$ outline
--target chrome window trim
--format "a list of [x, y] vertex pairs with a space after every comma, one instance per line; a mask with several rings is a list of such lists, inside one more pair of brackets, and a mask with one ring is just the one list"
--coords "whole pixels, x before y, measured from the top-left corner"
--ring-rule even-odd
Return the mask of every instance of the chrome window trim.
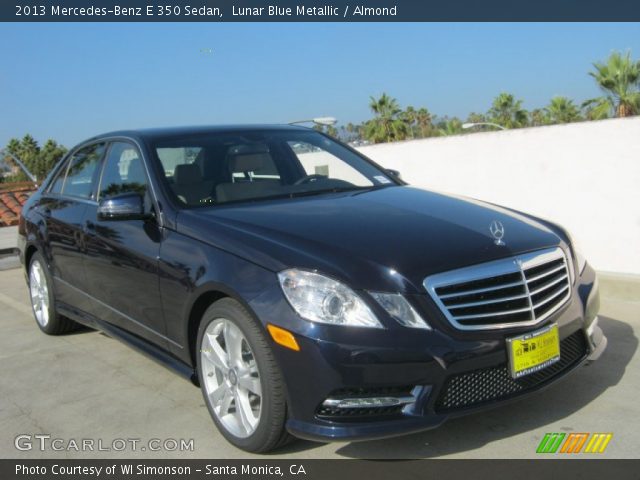
[[[572, 287], [569, 260], [561, 247], [553, 247], [507, 258], [431, 275], [424, 279], [423, 286], [450, 324], [457, 329], [466, 331], [493, 330], [535, 326], [540, 324], [563, 307], [571, 297]], [[444, 304], [436, 292], [437, 288], [514, 273], [520, 273], [522, 279], [521, 282], [510, 282], [496, 288], [484, 288], [465, 291], [464, 294], [494, 290], [510, 286], [524, 286], [529, 302], [529, 307], [521, 310], [531, 312], [532, 320], [476, 325], [466, 325], [459, 323]], [[535, 277], [526, 280], [524, 270], [559, 259], [563, 259], [567, 278], [567, 288], [563, 298], [552, 309], [538, 317], [535, 316], [534, 307], [531, 297], [533, 293], [529, 290], [528, 282], [535, 281]], [[491, 317], [499, 317], [500, 313], [495, 314], [478, 314], [469, 316], [474, 318]], [[457, 295], [462, 295], [462, 293], [441, 295], [444, 299]], [[495, 300], [488, 300], [486, 304], [495, 303]], [[562, 289], [556, 296], [561, 295], [565, 289]]]

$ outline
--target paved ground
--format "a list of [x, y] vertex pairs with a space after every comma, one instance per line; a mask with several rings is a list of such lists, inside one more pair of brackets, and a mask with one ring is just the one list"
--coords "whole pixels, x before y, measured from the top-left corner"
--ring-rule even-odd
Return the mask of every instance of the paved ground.
[[[148, 359], [100, 333], [88, 331], [61, 337], [47, 337], [39, 332], [32, 317], [21, 270], [0, 271], [0, 458], [82, 458], [103, 457], [112, 458], [147, 457], [243, 458], [249, 455], [232, 447], [217, 433], [204, 406], [199, 390]], [[430, 458], [434, 457], [485, 458], [531, 458], [545, 432], [613, 432], [614, 436], [604, 456], [636, 458], [640, 437], [637, 427], [640, 409], [637, 399], [640, 388], [640, 357], [637, 352], [640, 329], [640, 281], [630, 278], [624, 283], [613, 277], [601, 276], [603, 298], [601, 324], [609, 340], [609, 348], [599, 362], [582, 368], [564, 381], [539, 394], [509, 406], [451, 421], [437, 430], [383, 441], [323, 444], [299, 441], [273, 456], [295, 458]], [[67, 440], [100, 439], [109, 447], [114, 439], [140, 438], [143, 445], [153, 438], [194, 439], [194, 451], [185, 453], [140, 451], [77, 453], [72, 450], [59, 452], [17, 451], [13, 445], [16, 435], [40, 433]]]
[[11, 227], [4, 227], [0, 228], [0, 252], [13, 249], [17, 247], [17, 242], [18, 228], [16, 225]]

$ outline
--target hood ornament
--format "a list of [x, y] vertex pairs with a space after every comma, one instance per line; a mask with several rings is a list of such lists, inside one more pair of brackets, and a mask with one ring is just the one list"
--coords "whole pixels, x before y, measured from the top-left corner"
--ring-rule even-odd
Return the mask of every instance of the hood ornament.
[[499, 221], [493, 220], [489, 226], [489, 230], [494, 239], [494, 243], [498, 246], [502, 246], [506, 245], [504, 241], [502, 241], [505, 232], [503, 224]]

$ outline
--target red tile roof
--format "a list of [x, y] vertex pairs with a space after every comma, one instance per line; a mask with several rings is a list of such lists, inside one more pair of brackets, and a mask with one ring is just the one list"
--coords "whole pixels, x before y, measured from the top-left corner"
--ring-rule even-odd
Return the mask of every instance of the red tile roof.
[[0, 183], [0, 227], [15, 225], [18, 223], [19, 215], [23, 205], [29, 197], [36, 189], [35, 185], [30, 182], [21, 182], [19, 183], [7, 183], [9, 184]]

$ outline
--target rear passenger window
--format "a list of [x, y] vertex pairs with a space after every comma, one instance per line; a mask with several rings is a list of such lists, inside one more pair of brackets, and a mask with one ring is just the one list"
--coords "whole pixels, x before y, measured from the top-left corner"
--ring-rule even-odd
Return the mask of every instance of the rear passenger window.
[[147, 187], [147, 181], [143, 163], [139, 153], [135, 146], [129, 143], [123, 142], [114, 142], [109, 149], [102, 174], [99, 189], [98, 200], [102, 198], [125, 193], [136, 193], [145, 194]]
[[[70, 161], [67, 172], [66, 177], [62, 186], [62, 194], [86, 199], [91, 198], [93, 178], [105, 149], [105, 144], [97, 144], [84, 148], [74, 154]], [[56, 185], [54, 182], [54, 189]]]

